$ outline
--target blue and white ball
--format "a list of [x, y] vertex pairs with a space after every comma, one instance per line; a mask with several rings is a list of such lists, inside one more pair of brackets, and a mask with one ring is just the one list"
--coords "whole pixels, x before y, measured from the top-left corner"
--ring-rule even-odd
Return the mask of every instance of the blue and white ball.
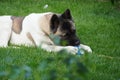
[[74, 46], [78, 48], [78, 49], [77, 55], [81, 55], [85, 53], [84, 52], [81, 48], [80, 46]]

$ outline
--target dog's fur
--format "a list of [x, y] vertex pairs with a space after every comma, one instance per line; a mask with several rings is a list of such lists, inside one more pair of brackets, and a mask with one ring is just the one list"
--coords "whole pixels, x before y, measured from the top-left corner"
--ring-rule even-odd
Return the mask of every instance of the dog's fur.
[[[69, 9], [68, 9], [62, 14], [58, 14], [50, 12], [44, 13], [34, 13], [27, 15], [29, 16], [24, 17], [6, 16], [0, 16], [0, 47], [6, 47], [8, 46], [8, 42], [12, 43], [10, 44], [20, 45], [33, 46], [40, 47], [45, 50], [49, 52], [58, 52], [62, 50], [66, 50], [69, 53], [76, 54], [78, 51], [79, 50], [75, 47], [73, 46], [81, 46], [81, 48], [89, 52], [92, 52], [91, 48], [88, 46], [81, 44], [80, 43], [80, 41], [76, 35], [76, 31], [74, 22]], [[59, 45], [54, 42], [53, 38], [50, 37], [50, 35], [56, 36], [59, 37], [60, 41], [64, 41], [66, 42], [64, 46], [63, 47], [60, 43]]]

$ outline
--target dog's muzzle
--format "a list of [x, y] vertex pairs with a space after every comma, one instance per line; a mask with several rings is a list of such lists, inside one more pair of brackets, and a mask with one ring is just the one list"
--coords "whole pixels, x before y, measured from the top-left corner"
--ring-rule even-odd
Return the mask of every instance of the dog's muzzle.
[[71, 35], [73, 36], [65, 37], [61, 37], [61, 41], [65, 42], [64, 41], [66, 42], [65, 46], [79, 46], [80, 44], [80, 39], [75, 35]]
[[69, 40], [69, 45], [72, 46], [76, 46], [80, 45], [80, 40], [78, 39], [71, 39], [73, 40]]

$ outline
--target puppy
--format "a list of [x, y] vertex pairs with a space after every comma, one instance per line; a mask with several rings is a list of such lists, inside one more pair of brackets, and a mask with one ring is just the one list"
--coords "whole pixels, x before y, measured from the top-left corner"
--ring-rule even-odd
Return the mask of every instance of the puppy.
[[[9, 16], [0, 16], [0, 47], [7, 47], [9, 41], [12, 44], [18, 45], [33, 46], [39, 47], [49, 52], [58, 52], [62, 50], [66, 50], [68, 52], [66, 53], [76, 54], [78, 51], [79, 50], [75, 47], [73, 46], [79, 46], [83, 49], [90, 53], [92, 52], [91, 48], [89, 46], [81, 44], [79, 39], [76, 34], [76, 31], [74, 21], [72, 17], [71, 13], [69, 9], [67, 9], [64, 13], [60, 14], [52, 13], [54, 12], [40, 13], [36, 13], [28, 14], [30, 15], [23, 17]], [[61, 44], [56, 44], [51, 36], [56, 36], [58, 37], [60, 42], [65, 42], [64, 46]]]

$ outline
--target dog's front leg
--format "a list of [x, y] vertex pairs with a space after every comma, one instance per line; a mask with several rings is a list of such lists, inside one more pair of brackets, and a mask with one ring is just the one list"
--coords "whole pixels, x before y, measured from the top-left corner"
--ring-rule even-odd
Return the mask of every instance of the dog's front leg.
[[[63, 50], [64, 50], [68, 53], [75, 54], [78, 52], [78, 48], [77, 47], [69, 46], [58, 46], [54, 45], [54, 44], [48, 36], [36, 34], [37, 33], [31, 33], [32, 38], [35, 45], [36, 46], [42, 48], [42, 49], [47, 51], [50, 52], [59, 52]], [[35, 35], [32, 35], [33, 34]]]
[[92, 49], [88, 46], [86, 45], [80, 44], [81, 49], [82, 49], [88, 52], [88, 53], [92, 53]]
[[41, 46], [41, 48], [49, 52], [59, 52], [63, 50], [64, 50], [68, 53], [72, 54], [76, 54], [78, 51], [79, 50], [75, 47], [71, 46], [59, 46], [46, 44], [43, 43]]

